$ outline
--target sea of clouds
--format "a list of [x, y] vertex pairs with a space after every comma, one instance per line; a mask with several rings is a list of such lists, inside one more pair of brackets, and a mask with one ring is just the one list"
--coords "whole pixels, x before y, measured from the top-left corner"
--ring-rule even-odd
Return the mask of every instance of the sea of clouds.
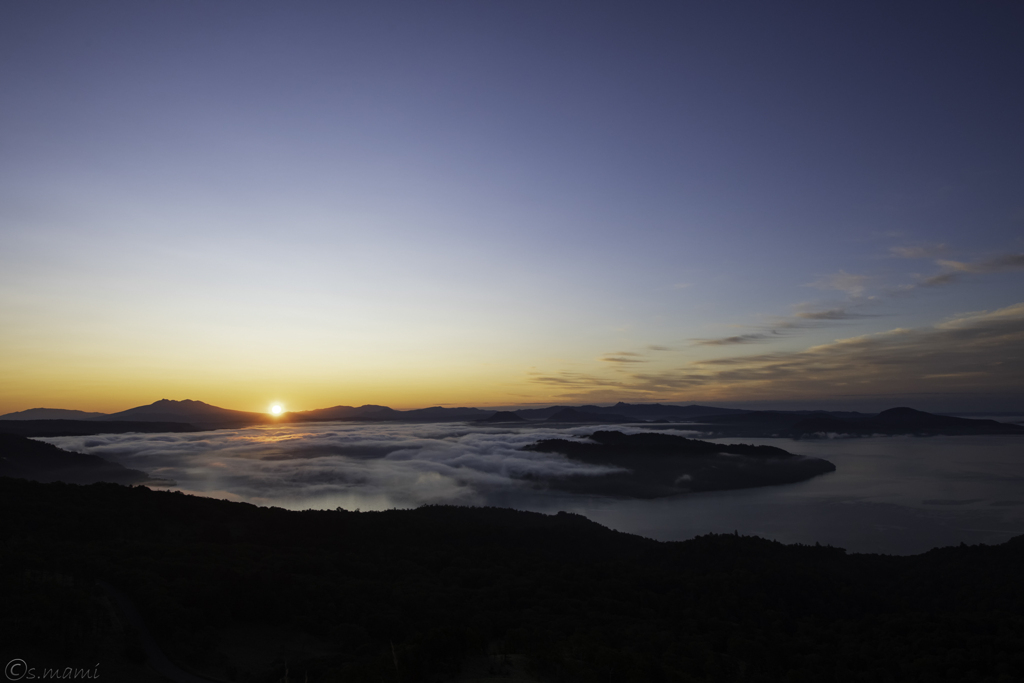
[[[93, 454], [173, 483], [172, 489], [264, 505], [300, 508], [380, 509], [438, 503], [485, 505], [507, 505], [524, 495], [543, 495], [546, 481], [561, 477], [602, 475], [617, 468], [579, 463], [560, 455], [524, 451], [521, 447], [545, 438], [584, 439], [603, 425], [562, 428], [533, 426], [495, 427], [468, 425], [464, 423], [388, 424], [331, 422], [293, 424], [191, 433], [115, 434], [44, 439], [67, 450]], [[647, 431], [638, 428], [610, 427], [628, 432]]]
[[[595, 476], [611, 470], [572, 461], [560, 455], [522, 451], [524, 445], [546, 438], [584, 439], [598, 429], [615, 429], [630, 433], [654, 430], [633, 426], [485, 426], [462, 423], [388, 424], [334, 422], [297, 424], [190, 433], [121, 434], [43, 439], [68, 450], [90, 453], [176, 483], [169, 488], [197, 494], [292, 509], [335, 508], [374, 510], [430, 504], [489, 505], [551, 513], [561, 510], [577, 512], [611, 528], [662, 540], [681, 540], [701, 534], [738, 531], [790, 543], [828, 543], [857, 552], [915, 553], [958, 543], [999, 543], [1024, 532], [1023, 477], [1020, 436], [948, 437], [897, 437], [793, 441], [778, 439], [725, 439], [779, 446], [792, 452], [830, 459], [838, 471], [797, 484], [639, 500], [580, 496], [545, 488], [544, 481], [563, 476]], [[696, 432], [670, 432], [699, 438]]]

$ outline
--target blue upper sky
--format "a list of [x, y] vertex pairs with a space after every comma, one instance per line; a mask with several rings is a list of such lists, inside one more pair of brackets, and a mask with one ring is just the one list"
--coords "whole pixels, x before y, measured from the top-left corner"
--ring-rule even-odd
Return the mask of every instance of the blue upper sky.
[[295, 409], [373, 402], [399, 406], [632, 400], [813, 403], [868, 408], [902, 404], [956, 410], [1024, 409], [1024, 41], [1024, 6], [1017, 2], [962, 3], [228, 2], [39, 2], [0, 6], [0, 338], [0, 412], [45, 406], [113, 411], [162, 398], [193, 398], [249, 410], [277, 401]]

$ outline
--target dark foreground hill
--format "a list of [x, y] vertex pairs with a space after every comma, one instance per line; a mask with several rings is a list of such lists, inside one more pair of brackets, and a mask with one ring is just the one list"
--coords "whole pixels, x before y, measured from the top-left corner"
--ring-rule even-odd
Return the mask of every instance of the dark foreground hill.
[[[0, 476], [24, 478], [42, 482], [63, 482], [81, 484], [104, 482], [126, 484], [158, 483], [156, 479], [141, 471], [127, 468], [94, 455], [66, 451], [50, 444], [11, 434], [0, 433]], [[169, 485], [174, 482], [161, 482]]]
[[39, 662], [98, 664], [104, 680], [130, 680], [143, 658], [139, 632], [124, 627], [97, 578], [122, 590], [138, 608], [157, 641], [174, 660], [221, 680], [268, 681], [290, 680], [399, 682], [465, 680], [466, 672], [517, 673], [520, 681], [1024, 681], [1024, 536], [999, 546], [948, 547], [913, 557], [850, 555], [831, 547], [788, 546], [756, 538], [714, 535], [668, 544], [612, 531], [573, 514], [544, 515], [504, 509], [437, 507], [380, 512], [314, 511], [297, 512], [113, 485], [73, 486], [0, 479], [0, 585], [6, 593], [0, 617], [0, 655]]

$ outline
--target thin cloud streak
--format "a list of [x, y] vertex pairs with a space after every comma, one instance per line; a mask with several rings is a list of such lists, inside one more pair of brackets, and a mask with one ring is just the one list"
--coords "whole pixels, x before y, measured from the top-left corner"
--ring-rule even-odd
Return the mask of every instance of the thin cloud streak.
[[827, 289], [839, 290], [853, 297], [860, 297], [864, 293], [871, 278], [865, 275], [851, 274], [841, 270], [837, 273], [809, 284], [807, 286], [829, 290]]
[[746, 334], [714, 339], [702, 339], [694, 340], [693, 346], [726, 346], [757, 343], [770, 339], [773, 335], [765, 333], [752, 333]]
[[1024, 269], [1024, 254], [1015, 253], [1001, 255], [987, 259], [968, 263], [949, 260], [938, 260], [938, 264], [955, 271], [969, 273], [992, 273]]
[[633, 363], [646, 363], [648, 361], [642, 357], [642, 354], [626, 351], [616, 351], [618, 352], [609, 353], [599, 359], [603, 362], [628, 364]]
[[[839, 340], [800, 351], [724, 357], [692, 362], [682, 368], [658, 373], [636, 373], [615, 385], [633, 393], [674, 393], [684, 401], [698, 395], [707, 398], [819, 398], [835, 395], [907, 395], [922, 392], [962, 392], [968, 394], [1016, 395], [1024, 383], [1024, 302], [1006, 308], [960, 316], [928, 328], [893, 330]], [[566, 397], [578, 398], [606, 394], [610, 386], [602, 377], [577, 375], [564, 385], [576, 391]]]
[[[850, 310], [881, 302], [885, 296], [866, 296], [867, 286], [872, 278], [866, 275], [858, 275], [841, 271], [836, 274], [809, 284], [813, 287], [843, 291], [850, 297], [848, 301], [828, 308], [812, 309], [813, 304], [807, 303], [796, 306], [798, 310], [788, 318], [784, 318], [769, 326], [761, 327], [771, 332], [759, 332], [713, 339], [695, 340], [694, 346], [728, 346], [768, 341], [782, 334], [780, 330], [816, 329], [830, 323], [863, 319], [878, 316]], [[999, 273], [1024, 269], [1024, 253], [1007, 253], [971, 262], [938, 259], [935, 263], [943, 268], [943, 272], [921, 279], [916, 283], [903, 285], [884, 292], [889, 297], [907, 294], [918, 288], [942, 286], [959, 282], [964, 275]], [[889, 248], [891, 253], [902, 258], [930, 258], [947, 251], [945, 243], [940, 245]]]
[[890, 247], [889, 251], [892, 256], [905, 259], [928, 259], [935, 258], [948, 252], [948, 247], [944, 244], [935, 244], [937, 245], [901, 246]]
[[[794, 306], [795, 310], [789, 317], [777, 319], [771, 324], [752, 326], [757, 331], [724, 337], [690, 339], [690, 347], [728, 347], [767, 343], [796, 334], [801, 330], [816, 329], [879, 316], [856, 310], [877, 305], [890, 298], [906, 295], [921, 287], [932, 287], [955, 283], [965, 275], [997, 273], [1024, 269], [1024, 253], [1004, 253], [984, 259], [969, 262], [939, 259], [935, 262], [945, 270], [935, 275], [873, 295], [866, 294], [872, 276], [854, 274], [843, 271], [808, 285], [819, 288], [841, 290], [849, 296], [846, 301], [829, 304], [807, 302]], [[624, 384], [618, 382], [614, 387], [620, 391], [634, 391], [633, 396], [644, 396], [654, 392], [679, 391], [696, 387], [722, 386], [723, 382], [736, 383], [741, 381], [736, 374], [711, 377], [699, 372], [684, 372], [676, 370], [670, 373], [636, 374]], [[592, 392], [565, 394], [560, 398], [581, 398], [591, 400], [612, 396], [610, 385], [600, 376], [588, 377], [578, 376], [570, 381], [563, 382], [560, 375], [547, 375], [542, 382], [552, 385], [562, 384], [580, 389], [589, 385], [595, 386]], [[945, 244], [892, 247], [890, 253], [901, 258], [931, 258], [948, 250]], [[713, 367], [751, 365], [753, 357], [708, 359], [693, 364], [689, 367]], [[601, 360], [625, 365], [638, 362], [634, 358], [643, 354], [620, 352], [605, 356]], [[921, 376], [930, 379], [965, 377], [979, 377], [979, 373], [956, 373], [930, 372]], [[748, 382], [766, 381], [764, 371], [749, 377]], [[863, 384], [865, 379], [855, 378], [835, 386]], [[785, 366], [787, 361], [779, 356], [778, 362]], [[766, 362], [771, 356], [762, 355], [758, 357]], [[821, 377], [810, 377], [809, 381], [814, 382]]]
[[832, 309], [813, 311], [800, 311], [794, 314], [795, 317], [804, 320], [825, 321], [853, 320], [871, 316], [851, 312], [844, 308], [834, 308]]
[[905, 289], [912, 289], [918, 287], [933, 287], [947, 285], [960, 281], [964, 275], [979, 274], [989, 274], [1019, 270], [1024, 270], [1024, 254], [1018, 253], [1009, 253], [971, 262], [965, 262], [950, 260], [937, 260], [936, 264], [943, 268], [942, 272], [925, 278], [915, 285], [909, 285]]
[[[819, 329], [825, 327], [830, 323], [861, 319], [875, 316], [867, 314], [853, 312], [844, 307], [836, 307], [822, 310], [799, 310], [790, 317], [778, 320], [772, 325], [763, 327], [764, 331], [711, 339], [698, 339], [692, 340], [692, 346], [731, 346], [767, 342], [788, 336], [784, 331], [796, 330]], [[798, 308], [809, 306], [802, 303]]]

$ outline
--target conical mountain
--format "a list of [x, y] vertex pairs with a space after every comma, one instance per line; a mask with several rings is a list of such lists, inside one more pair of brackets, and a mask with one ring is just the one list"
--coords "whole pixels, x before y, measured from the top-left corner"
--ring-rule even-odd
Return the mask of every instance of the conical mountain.
[[104, 416], [99, 420], [112, 421], [179, 422], [206, 428], [218, 428], [235, 427], [267, 422], [273, 420], [267, 414], [226, 409], [193, 400], [184, 400], [180, 401], [163, 399], [151, 404]]

